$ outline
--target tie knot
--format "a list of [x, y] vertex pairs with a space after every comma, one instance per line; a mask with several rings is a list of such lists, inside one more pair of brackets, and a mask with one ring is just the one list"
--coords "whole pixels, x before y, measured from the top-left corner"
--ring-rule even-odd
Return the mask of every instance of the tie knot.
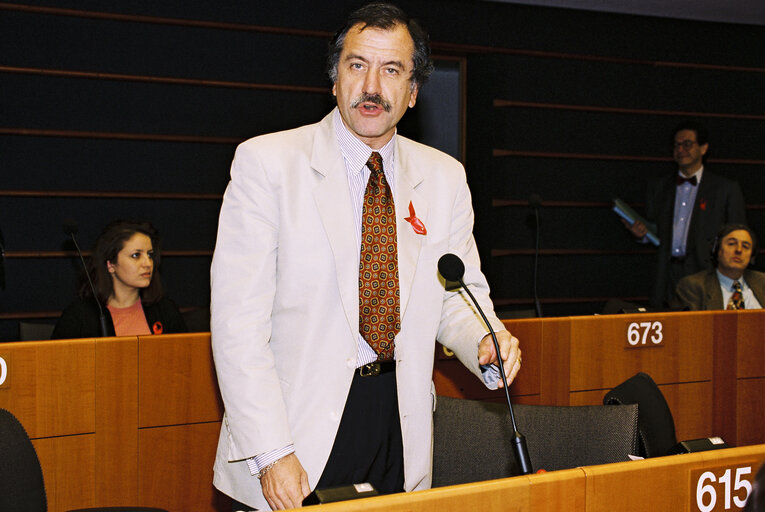
[[740, 293], [743, 290], [739, 281], [734, 281], [732, 287], [733, 285], [733, 290]]
[[382, 156], [377, 152], [372, 152], [366, 164], [369, 169], [373, 172], [382, 172], [383, 168], [383, 163]]

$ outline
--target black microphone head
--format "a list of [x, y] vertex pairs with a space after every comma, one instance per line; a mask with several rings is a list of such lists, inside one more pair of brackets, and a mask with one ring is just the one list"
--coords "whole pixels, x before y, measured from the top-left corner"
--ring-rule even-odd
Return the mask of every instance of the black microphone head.
[[541, 196], [535, 193], [530, 195], [528, 200], [529, 204], [530, 207], [535, 208], [535, 209], [540, 207], [541, 205]]
[[63, 229], [66, 235], [70, 236], [78, 232], [78, 227], [76, 222], [72, 219], [66, 219], [63, 223]]
[[448, 281], [457, 282], [463, 277], [465, 269], [464, 264], [459, 257], [451, 253], [446, 253], [438, 260], [438, 269], [441, 275]]

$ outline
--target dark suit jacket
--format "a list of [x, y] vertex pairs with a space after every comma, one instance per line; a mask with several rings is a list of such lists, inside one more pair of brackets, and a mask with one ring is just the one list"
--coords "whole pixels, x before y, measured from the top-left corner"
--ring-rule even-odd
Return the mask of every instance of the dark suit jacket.
[[[86, 300], [78, 299], [67, 307], [58, 321], [51, 337], [53, 339], [71, 339], [97, 337], [101, 337], [98, 307], [93, 299]], [[160, 330], [162, 334], [188, 332], [182, 316], [174, 302], [165, 297], [153, 304], [142, 304], [149, 328], [157, 334]], [[106, 318], [107, 336], [115, 336], [113, 321], [108, 309], [103, 305], [103, 311]]]
[[[687, 275], [698, 272], [711, 266], [711, 248], [717, 233], [725, 223], [746, 223], [745, 204], [742, 192], [737, 182], [711, 173], [706, 166], [699, 186], [688, 232], [684, 273]], [[646, 220], [656, 223], [660, 244], [657, 253], [656, 273], [654, 279], [654, 288], [651, 299], [651, 306], [662, 307], [672, 296], [677, 283], [673, 282], [669, 274], [677, 174], [676, 172], [649, 182], [647, 189], [646, 208]]]
[[[680, 280], [670, 303], [672, 307], [681, 308], [687, 307], [692, 310], [718, 310], [725, 309], [720, 283], [715, 270], [711, 269], [687, 276]], [[747, 284], [752, 290], [756, 298], [761, 305], [765, 305], [765, 273], [752, 270], [746, 270], [743, 277]]]

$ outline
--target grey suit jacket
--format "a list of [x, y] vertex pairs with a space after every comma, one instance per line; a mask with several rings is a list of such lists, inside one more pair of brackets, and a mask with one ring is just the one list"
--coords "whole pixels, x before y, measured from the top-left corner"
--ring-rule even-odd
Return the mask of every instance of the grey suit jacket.
[[[684, 266], [686, 275], [702, 271], [711, 265], [710, 251], [716, 234], [725, 223], [746, 223], [745, 204], [742, 192], [737, 182], [711, 173], [705, 166], [694, 206], [688, 233]], [[657, 249], [657, 257], [651, 303], [653, 307], [662, 307], [671, 297], [677, 283], [673, 282], [669, 274], [676, 188], [676, 172], [649, 182], [647, 189], [646, 206], [646, 219], [656, 223], [661, 245]]]
[[[715, 270], [711, 269], [687, 276], [679, 281], [670, 305], [676, 308], [688, 308], [692, 310], [720, 310], [725, 309], [720, 283]], [[761, 305], [765, 305], [765, 273], [747, 269], [744, 273], [744, 278], [747, 284], [752, 290], [757, 300]]]

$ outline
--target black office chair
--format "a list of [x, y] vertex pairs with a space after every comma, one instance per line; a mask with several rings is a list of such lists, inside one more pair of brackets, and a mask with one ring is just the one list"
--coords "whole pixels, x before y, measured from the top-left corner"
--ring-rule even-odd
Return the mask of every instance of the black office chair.
[[48, 509], [42, 471], [36, 452], [26, 432], [15, 416], [5, 409], [0, 409], [0, 510], [5, 511], [34, 512], [44, 512]]
[[[519, 431], [525, 436], [533, 470], [543, 469], [547, 471], [630, 460], [628, 456], [635, 453], [637, 442], [638, 406], [557, 406], [513, 405]], [[452, 485], [515, 476], [521, 473], [513, 452], [511, 420], [505, 404], [438, 396], [434, 419], [433, 487]]]
[[19, 321], [19, 341], [29, 341], [50, 340], [55, 326], [53, 323], [33, 322]]
[[638, 455], [645, 457], [654, 457], [667, 455], [668, 452], [677, 442], [673, 416], [664, 396], [658, 386], [648, 374], [640, 372], [617, 386], [607, 393], [603, 400], [603, 404], [638, 404], [639, 410], [638, 428], [639, 432], [639, 446]]
[[[0, 511], [27, 512], [47, 512], [47, 502], [42, 471], [35, 449], [27, 433], [19, 421], [10, 411], [0, 408]], [[144, 507], [99, 507], [80, 509], [70, 512], [168, 512], [164, 509]]]

